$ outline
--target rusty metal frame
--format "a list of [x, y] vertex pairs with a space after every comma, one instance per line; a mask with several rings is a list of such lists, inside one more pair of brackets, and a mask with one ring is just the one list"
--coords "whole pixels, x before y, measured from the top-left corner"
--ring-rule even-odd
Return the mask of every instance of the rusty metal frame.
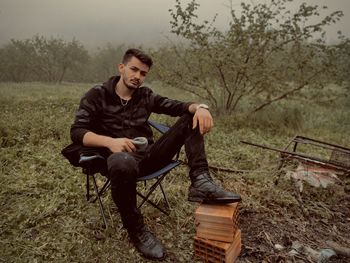
[[[277, 170], [281, 169], [287, 160], [295, 159], [301, 162], [311, 164], [317, 165], [325, 168], [334, 169], [334, 170], [344, 172], [344, 174], [349, 175], [350, 173], [350, 148], [314, 139], [298, 135], [290, 141], [284, 149], [279, 149], [259, 144], [249, 142], [245, 141], [241, 141], [241, 143], [277, 152], [279, 152], [281, 156], [280, 161]], [[328, 160], [324, 159], [314, 156], [298, 152], [297, 150], [299, 144], [308, 144], [314, 146], [341, 153], [348, 158], [348, 163], [344, 163], [339, 161], [332, 160], [331, 158]], [[275, 182], [277, 185], [280, 175], [279, 173], [277, 180]], [[292, 146], [292, 150], [288, 149]]]
[[[315, 165], [341, 172], [346, 176], [350, 176], [350, 149], [342, 146], [302, 136], [297, 135], [290, 141], [284, 149], [279, 149], [259, 144], [249, 142], [245, 141], [241, 141], [242, 143], [272, 151], [279, 152], [281, 157], [280, 156], [279, 164], [277, 168], [277, 177], [274, 182], [276, 186], [277, 185], [282, 174], [281, 169], [287, 160], [292, 160], [294, 159], [304, 163]], [[330, 158], [328, 160], [298, 152], [298, 144], [308, 144], [314, 146], [323, 148], [332, 151]], [[308, 217], [308, 214], [304, 207], [300, 192], [297, 188], [297, 184], [294, 184], [295, 188], [296, 198], [304, 215]], [[339, 161], [332, 159], [333, 153], [335, 152], [340, 153], [344, 159]], [[293, 150], [289, 150], [291, 146]]]

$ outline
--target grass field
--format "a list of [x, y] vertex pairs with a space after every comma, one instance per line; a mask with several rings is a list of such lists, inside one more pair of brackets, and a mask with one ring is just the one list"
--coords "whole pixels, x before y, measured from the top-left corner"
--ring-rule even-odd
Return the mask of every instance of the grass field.
[[[69, 131], [81, 95], [90, 88], [92, 84], [84, 84], [0, 83], [0, 159], [1, 163], [0, 170], [0, 262], [146, 262], [130, 244], [125, 230], [121, 229], [121, 220], [110, 197], [106, 195], [106, 204], [112, 227], [104, 232], [97, 204], [88, 203], [85, 199], [85, 179], [80, 169], [72, 168], [59, 152], [70, 142]], [[350, 106], [349, 89], [330, 84], [326, 89], [303, 94], [287, 103], [281, 102], [249, 118], [241, 116], [215, 118], [215, 129], [205, 137], [209, 165], [245, 171], [240, 173], [224, 172], [213, 172], [215, 179], [229, 189], [239, 192], [243, 198], [240, 221], [244, 245], [239, 262], [285, 262], [291, 243], [297, 240], [315, 249], [323, 248], [326, 240], [333, 240], [350, 247], [350, 194], [346, 191], [346, 179], [342, 177], [343, 183], [324, 189], [311, 188], [306, 185], [302, 196], [307, 215], [303, 214], [295, 197], [293, 184], [283, 176], [278, 187], [273, 184], [278, 158], [276, 153], [240, 144], [240, 139], [282, 148], [294, 135], [299, 134], [350, 147]], [[164, 243], [168, 252], [167, 262], [200, 262], [193, 258], [194, 212], [196, 205], [186, 201], [189, 183], [186, 167], [179, 167], [164, 182], [172, 208], [169, 218], [148, 206], [143, 207], [146, 222]], [[158, 82], [151, 86], [162, 95], [184, 100], [195, 100], [189, 95], [176, 90], [164, 90]], [[156, 116], [152, 118], [171, 124], [172, 120], [163, 116]], [[273, 244], [283, 244], [287, 249], [275, 252]], [[313, 262], [301, 255], [298, 262]], [[340, 257], [331, 262], [347, 262]], [[161, 199], [158, 193], [156, 200]]]

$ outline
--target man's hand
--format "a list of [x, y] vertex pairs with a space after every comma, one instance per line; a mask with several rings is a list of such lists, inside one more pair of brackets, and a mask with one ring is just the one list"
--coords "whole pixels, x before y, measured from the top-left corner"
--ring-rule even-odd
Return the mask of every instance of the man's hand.
[[107, 146], [111, 152], [112, 151], [113, 153], [118, 152], [132, 152], [136, 151], [136, 148], [132, 142], [132, 140], [127, 138], [111, 138], [109, 141]]
[[131, 139], [125, 138], [114, 138], [97, 134], [89, 131], [84, 135], [83, 139], [83, 143], [85, 146], [94, 147], [104, 147], [108, 148], [111, 152], [115, 153], [116, 152], [132, 152], [136, 151], [136, 148]]
[[197, 126], [198, 125], [199, 126], [199, 130], [202, 135], [209, 132], [213, 126], [213, 119], [210, 113], [207, 109], [202, 108], [198, 108], [195, 113], [193, 119], [193, 127], [191, 128], [195, 129]]

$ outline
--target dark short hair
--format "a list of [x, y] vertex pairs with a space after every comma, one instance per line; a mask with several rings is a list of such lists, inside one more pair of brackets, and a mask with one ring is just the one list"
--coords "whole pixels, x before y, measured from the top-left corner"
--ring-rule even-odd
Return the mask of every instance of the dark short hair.
[[125, 64], [126, 64], [130, 61], [132, 57], [135, 57], [145, 64], [151, 68], [153, 62], [151, 57], [140, 50], [139, 49], [131, 48], [126, 51], [123, 57], [122, 63]]

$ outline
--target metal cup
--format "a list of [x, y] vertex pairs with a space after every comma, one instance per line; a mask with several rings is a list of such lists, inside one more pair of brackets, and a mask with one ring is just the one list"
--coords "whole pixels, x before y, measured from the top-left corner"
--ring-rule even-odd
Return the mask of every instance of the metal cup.
[[146, 137], [137, 137], [133, 139], [132, 142], [135, 146], [138, 152], [139, 151], [143, 151], [147, 148], [148, 144], [148, 141]]

